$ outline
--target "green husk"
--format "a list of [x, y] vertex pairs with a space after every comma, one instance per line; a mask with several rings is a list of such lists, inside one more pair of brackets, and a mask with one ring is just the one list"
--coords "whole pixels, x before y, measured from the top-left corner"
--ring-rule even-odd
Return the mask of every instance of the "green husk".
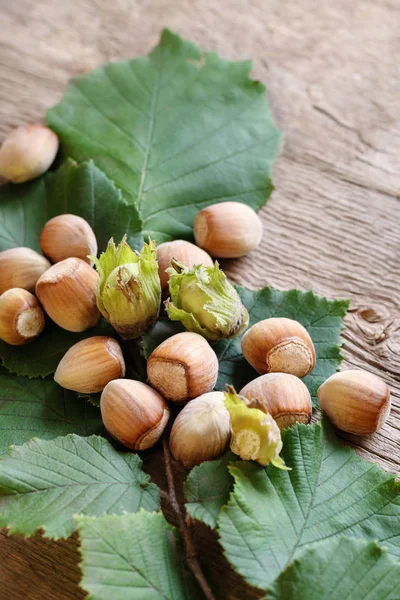
[[167, 270], [170, 276], [169, 283], [170, 298], [165, 304], [168, 316], [172, 320], [181, 322], [187, 330], [198, 333], [212, 341], [217, 341], [223, 338], [230, 338], [240, 335], [248, 326], [249, 316], [235, 288], [229, 282], [217, 263], [212, 267], [198, 265], [189, 269], [173, 259], [172, 267]]
[[130, 339], [138, 337], [154, 323], [158, 317], [161, 299], [161, 286], [158, 274], [158, 267], [156, 257], [156, 245], [154, 241], [145, 244], [140, 252], [134, 252], [126, 241], [126, 236], [124, 236], [117, 248], [112, 238], [108, 243], [107, 249], [98, 259], [91, 257], [99, 274], [99, 281], [96, 297], [97, 305], [101, 313], [124, 339]]

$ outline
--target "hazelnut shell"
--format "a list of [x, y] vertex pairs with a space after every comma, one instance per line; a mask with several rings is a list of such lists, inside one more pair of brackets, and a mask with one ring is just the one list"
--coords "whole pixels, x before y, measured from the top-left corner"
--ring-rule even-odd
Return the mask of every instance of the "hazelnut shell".
[[380, 429], [386, 421], [390, 413], [391, 403], [389, 386], [379, 377], [364, 370], [349, 370], [336, 373], [324, 382], [318, 390], [318, 397], [321, 408], [337, 428], [346, 432], [358, 435], [371, 435]]
[[218, 374], [218, 360], [216, 354], [209, 344], [201, 335], [190, 332], [185, 332], [174, 335], [163, 342], [151, 353], [147, 363], [147, 374], [150, 384], [161, 393], [164, 398], [170, 401], [182, 403], [208, 392], [214, 388]]
[[293, 375], [285, 373], [270, 373], [261, 376], [250, 382], [240, 391], [240, 395], [245, 397], [250, 408], [257, 408], [271, 415], [278, 425], [281, 430], [291, 426], [297, 422], [305, 424], [310, 423], [312, 412], [312, 403], [309, 391], [306, 385], [298, 378]]
[[304, 377], [314, 368], [316, 358], [314, 346], [310, 336], [307, 331], [299, 322], [286, 318], [269, 318], [257, 323], [247, 330], [242, 339], [242, 352], [246, 359], [259, 373], [278, 372], [289, 373], [298, 377]]

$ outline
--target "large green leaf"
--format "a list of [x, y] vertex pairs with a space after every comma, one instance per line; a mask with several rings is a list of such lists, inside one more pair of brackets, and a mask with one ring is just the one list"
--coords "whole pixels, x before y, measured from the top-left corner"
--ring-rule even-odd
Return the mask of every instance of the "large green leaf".
[[187, 502], [185, 506], [188, 514], [193, 518], [203, 522], [213, 528], [216, 526], [217, 520], [221, 509], [228, 501], [234, 482], [232, 475], [229, 473], [228, 466], [235, 463], [239, 458], [228, 451], [223, 457], [217, 460], [204, 462], [200, 465], [193, 468], [189, 474], [184, 485], [185, 498]]
[[47, 536], [55, 539], [69, 536], [74, 529], [73, 515], [82, 513], [92, 516], [99, 516], [105, 513], [120, 514], [126, 511], [135, 512], [141, 508], [151, 511], [159, 509], [159, 492], [156, 485], [149, 483], [149, 478], [141, 469], [142, 460], [135, 454], [117, 452], [107, 440], [97, 436], [84, 438], [71, 434], [51, 441], [44, 441], [35, 438], [22, 446], [12, 447], [7, 455], [0, 459], [0, 526], [10, 527], [10, 533], [22, 533], [28, 536], [33, 534], [37, 529], [42, 528]]
[[298, 550], [308, 544], [345, 535], [383, 542], [391, 555], [400, 556], [400, 484], [377, 466], [359, 458], [352, 449], [340, 445], [334, 437], [331, 427], [325, 420], [323, 429], [320, 423], [308, 426], [298, 424], [283, 432], [283, 450], [281, 455], [292, 471], [283, 471], [270, 466], [264, 469], [253, 463], [237, 463], [229, 469], [235, 480], [235, 485], [228, 504], [222, 509], [218, 522], [220, 540], [228, 559], [236, 570], [251, 584], [262, 589], [267, 587], [292, 560]]
[[194, 218], [198, 211], [209, 204], [230, 200], [241, 201], [259, 210], [273, 190], [269, 171], [280, 146], [280, 135], [272, 119], [263, 83], [249, 79], [250, 62], [227, 62], [214, 53], [204, 53], [195, 45], [165, 30], [157, 47], [146, 57], [105, 65], [71, 81], [60, 103], [47, 112], [48, 123], [59, 135], [65, 155], [81, 161], [93, 158], [98, 166], [116, 183], [129, 203], [137, 206], [143, 219], [144, 231], [159, 242], [175, 238], [191, 238]]
[[95, 600], [195, 600], [202, 597], [191, 576], [184, 568], [182, 546], [175, 529], [168, 524], [162, 514], [140, 512], [136, 514], [126, 514], [122, 516], [105, 516], [98, 518], [79, 516], [75, 518], [80, 537], [82, 560], [81, 566], [83, 574], [81, 586], [91, 594], [90, 599]]
[[373, 542], [362, 541], [351, 538], [341, 537], [321, 542], [303, 550], [299, 554], [269, 587], [265, 600], [398, 600], [400, 596], [400, 562], [392, 558], [388, 553]]
[[[317, 361], [312, 373], [303, 379], [304, 383], [308, 386], [314, 402], [317, 406], [317, 389], [324, 381], [336, 371], [342, 359], [340, 352], [342, 320], [346, 313], [348, 306], [348, 301], [342, 300], [331, 301], [323, 297], [316, 296], [313, 292], [304, 293], [297, 290], [281, 291], [269, 287], [256, 291], [252, 291], [242, 287], [237, 287], [238, 291], [250, 315], [250, 326], [263, 319], [274, 317], [285, 317], [297, 320], [308, 330], [315, 346]], [[213, 347], [219, 359], [219, 376], [215, 389], [224, 390], [227, 383], [234, 385], [238, 392], [250, 381], [256, 378], [258, 374], [247, 362], [241, 353], [241, 337], [221, 341]], [[173, 322], [163, 321], [158, 323], [144, 338], [145, 353], [147, 357], [156, 346], [168, 337], [182, 330], [180, 325]]]
[[75, 433], [83, 436], [103, 432], [103, 427], [99, 409], [92, 405], [82, 398], [78, 398], [76, 394], [63, 389], [52, 380], [35, 380], [9, 375], [0, 369], [0, 455], [6, 452], [11, 444], [18, 445], [23, 444], [35, 436], [48, 440], [70, 433]]
[[60, 328], [52, 322], [48, 322], [44, 331], [34, 342], [21, 346], [12, 346], [0, 340], [0, 356], [4, 366], [7, 370], [20, 376], [37, 377], [45, 377], [50, 374], [55, 372], [58, 364], [68, 349], [77, 342], [88, 337], [103, 335], [114, 337], [116, 336], [115, 330], [102, 318], [100, 323], [95, 327], [80, 333], [73, 333]]
[[86, 219], [94, 230], [100, 251], [104, 249], [109, 238], [114, 235], [118, 241], [126, 232], [130, 243], [137, 246], [141, 240], [141, 221], [135, 207], [128, 205], [112, 181], [90, 161], [79, 166], [70, 159], [57, 171], [30, 182], [18, 185], [10, 184], [0, 187], [0, 251], [19, 246], [27, 246], [40, 252], [39, 237], [44, 224], [47, 220], [59, 214], [70, 213], [78, 215]]

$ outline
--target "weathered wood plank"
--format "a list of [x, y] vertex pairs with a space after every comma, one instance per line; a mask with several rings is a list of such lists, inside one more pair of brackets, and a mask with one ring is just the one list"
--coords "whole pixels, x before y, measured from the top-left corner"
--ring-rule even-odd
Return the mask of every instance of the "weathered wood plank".
[[[255, 76], [267, 82], [277, 121], [285, 133], [285, 149], [275, 169], [276, 190], [262, 213], [265, 229], [261, 251], [234, 263], [224, 263], [234, 281], [256, 288], [268, 284], [286, 289], [298, 287], [336, 298], [349, 297], [353, 303], [343, 335], [345, 360], [343, 367], [363, 367], [382, 376], [392, 386], [394, 405], [390, 419], [381, 432], [369, 439], [347, 436], [361, 454], [397, 474], [400, 469], [400, 443], [400, 103], [398, 8], [397, 0], [316, 2], [312, 0], [251, 0], [193, 0], [189, 2], [102, 0], [60, 1], [0, 0], [0, 136], [19, 123], [42, 119], [45, 109], [59, 100], [68, 78], [104, 62], [145, 53], [157, 41], [161, 27], [167, 26], [208, 49], [216, 50], [231, 59], [254, 58]], [[74, 539], [56, 543], [36, 537], [29, 540], [0, 534], [0, 586], [4, 600], [28, 598], [67, 600], [84, 597], [76, 586], [79, 579], [77, 564], [79, 557]], [[200, 528], [198, 535], [200, 551], [207, 564], [214, 567], [216, 582], [225, 599], [243, 598], [245, 594], [240, 579], [229, 571], [214, 538]]]

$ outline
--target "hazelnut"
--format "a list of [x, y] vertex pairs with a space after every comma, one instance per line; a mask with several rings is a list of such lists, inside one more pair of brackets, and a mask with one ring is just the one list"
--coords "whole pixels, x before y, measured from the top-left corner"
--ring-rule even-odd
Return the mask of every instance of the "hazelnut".
[[264, 412], [271, 415], [281, 430], [291, 426], [297, 422], [305, 424], [310, 423], [312, 412], [312, 403], [309, 391], [306, 385], [298, 378], [293, 375], [286, 373], [270, 373], [261, 376], [250, 382], [240, 392], [240, 396], [247, 398], [247, 405], [251, 408], [257, 408]]
[[39, 278], [51, 265], [47, 259], [30, 248], [22, 247], [17, 247], [0, 252], [0, 294], [11, 288], [21, 288], [30, 291], [34, 291], [36, 283]]
[[80, 332], [96, 325], [101, 317], [96, 305], [96, 291], [98, 279], [97, 273], [86, 263], [78, 258], [68, 258], [53, 265], [38, 279], [36, 286], [36, 293], [46, 312], [56, 324], [69, 331]]
[[4, 292], [0, 297], [0, 339], [11, 345], [23, 345], [35, 339], [43, 330], [45, 324], [45, 320], [43, 312], [35, 296], [26, 290], [19, 288], [13, 288]]
[[349, 433], [360, 435], [371, 435], [380, 429], [386, 421], [389, 415], [391, 406], [390, 390], [387, 384], [377, 376], [363, 370], [349, 370], [333, 374], [318, 390], [318, 397], [321, 408], [337, 428]]
[[212, 460], [222, 455], [229, 445], [231, 431], [229, 414], [224, 403], [225, 394], [221, 392], [210, 392], [192, 400], [185, 406], [176, 419], [171, 430], [169, 445], [172, 455], [187, 467], [192, 467], [206, 460]]
[[39, 176], [46, 172], [53, 162], [57, 153], [59, 143], [56, 135], [50, 128], [37, 124], [30, 124], [17, 127], [6, 138], [0, 148], [0, 176], [9, 181], [16, 183], [22, 183]]
[[125, 379], [116, 379], [107, 384], [102, 393], [100, 405], [103, 422], [108, 432], [126, 447], [135, 450], [144, 450], [153, 446], [160, 438], [167, 424], [169, 417], [169, 409], [163, 398], [154, 390], [142, 382]]
[[97, 242], [93, 231], [89, 224], [82, 218], [76, 215], [70, 214], [62, 214], [51, 219], [46, 223], [41, 233], [40, 240], [40, 245], [43, 252], [54, 264], [67, 258], [74, 257], [79, 258], [91, 265], [94, 264], [88, 256], [96, 256], [97, 252]]
[[177, 240], [169, 242], [164, 242], [157, 247], [157, 252], [158, 270], [162, 289], [168, 287], [169, 275], [165, 270], [170, 267], [172, 258], [174, 258], [188, 268], [201, 264], [212, 267], [213, 265], [213, 261], [209, 254], [197, 246], [185, 240]]
[[252, 326], [244, 335], [242, 339], [242, 352], [246, 359], [259, 373], [278, 372], [289, 373], [298, 377], [303, 377], [311, 371], [315, 364], [315, 349], [310, 336], [305, 328], [299, 322], [286, 318], [270, 318], [261, 321]]
[[60, 362], [54, 376], [55, 382], [67, 389], [83, 394], [89, 394], [101, 392], [110, 381], [124, 377], [125, 373], [125, 363], [120, 345], [115, 339], [104, 336], [94, 336], [80, 341], [72, 346], [66, 353]]
[[208, 392], [214, 388], [218, 374], [218, 360], [216, 354], [205, 339], [199, 334], [188, 332], [184, 332], [175, 335], [162, 342], [151, 354], [147, 363], [147, 374], [150, 384], [161, 393], [164, 398], [170, 401], [182, 403]]
[[220, 258], [236, 258], [246, 255], [259, 245], [262, 237], [262, 223], [258, 215], [252, 208], [245, 204], [237, 202], [224, 202], [209, 206], [200, 211], [194, 220], [194, 235], [196, 244], [213, 256]]

